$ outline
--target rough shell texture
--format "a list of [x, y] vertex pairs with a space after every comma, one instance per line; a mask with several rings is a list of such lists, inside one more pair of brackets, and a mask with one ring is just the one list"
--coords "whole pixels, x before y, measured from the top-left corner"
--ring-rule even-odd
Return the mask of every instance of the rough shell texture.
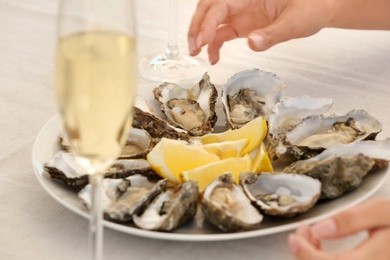
[[235, 183], [234, 178], [229, 172], [225, 174], [223, 174], [206, 187], [202, 199], [202, 210], [207, 220], [223, 231], [234, 231], [245, 228], [250, 228], [258, 226], [261, 222], [263, 218], [257, 209], [252, 205], [250, 200], [245, 194], [240, 186]]
[[272, 108], [284, 97], [284, 93], [285, 85], [278, 76], [272, 73], [259, 70], [260, 69], [253, 69], [240, 72], [232, 76], [222, 87], [222, 92], [221, 101], [226, 115], [227, 127], [234, 129], [239, 128], [251, 120], [260, 116], [264, 117], [267, 120]]
[[217, 115], [215, 111], [215, 105], [217, 98], [217, 91], [214, 85], [210, 82], [210, 78], [206, 72], [199, 83], [188, 89], [180, 87], [180, 86], [174, 83], [165, 83], [161, 85], [153, 90], [156, 101], [157, 99], [161, 104], [161, 109], [166, 116], [169, 123], [176, 127], [187, 130], [191, 135], [198, 136], [213, 132], [213, 128], [217, 120]]
[[321, 194], [321, 183], [317, 180], [307, 176], [294, 174], [280, 173], [247, 173], [249, 172], [240, 174], [240, 183], [244, 191], [254, 204], [257, 207], [263, 212], [270, 215], [275, 215], [279, 216], [290, 217], [306, 211], [314, 206]]
[[197, 182], [189, 181], [179, 185], [165, 187], [163, 191], [151, 202], [140, 216], [134, 215], [133, 218], [134, 223], [140, 228], [148, 230], [153, 230], [170, 231], [192, 220], [195, 216], [198, 205], [198, 187]]
[[104, 210], [104, 214], [106, 218], [114, 221], [123, 222], [127, 222], [131, 220], [134, 214], [140, 214], [155, 197], [161, 192], [163, 188], [166, 184], [167, 180], [164, 179], [150, 185], [146, 185], [142, 182], [138, 184], [130, 180], [130, 185], [122, 195], [118, 197], [116, 201], [112, 202], [111, 205]]
[[133, 127], [140, 128], [145, 130], [154, 138], [161, 138], [165, 137], [167, 138], [174, 139], [189, 140], [190, 138], [188, 131], [174, 127], [164, 120], [151, 113], [142, 110], [135, 106], [134, 111], [135, 112], [133, 122]]
[[372, 170], [375, 165], [378, 167], [387, 167], [390, 156], [390, 139], [382, 141], [362, 141], [334, 147], [326, 150], [320, 154], [309, 159], [296, 162], [285, 168], [282, 172], [304, 174], [316, 178], [321, 181], [322, 185], [321, 198], [336, 198], [347, 192], [356, 188], [360, 185], [366, 175]]

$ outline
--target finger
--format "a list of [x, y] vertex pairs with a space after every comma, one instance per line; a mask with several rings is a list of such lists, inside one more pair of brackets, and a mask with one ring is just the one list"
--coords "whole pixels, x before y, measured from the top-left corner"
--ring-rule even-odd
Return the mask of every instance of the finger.
[[316, 248], [318, 249], [322, 249], [320, 240], [313, 236], [311, 229], [308, 224], [304, 223], [302, 223], [295, 232], [295, 234], [303, 238], [304, 238]]
[[256, 51], [263, 51], [279, 43], [287, 41], [292, 39], [306, 37], [311, 35], [323, 28], [323, 22], [321, 18], [313, 21], [317, 11], [310, 5], [305, 12], [293, 5], [292, 5], [283, 10], [276, 20], [269, 24], [269, 25], [254, 31], [249, 34], [248, 38], [250, 47]]
[[376, 230], [370, 234], [369, 238], [368, 238], [361, 244], [357, 247], [350, 250], [342, 253], [338, 255], [339, 259], [345, 259], [364, 260], [369, 259], [382, 260], [386, 260], [390, 259], [390, 247], [388, 246], [388, 242], [390, 238], [390, 228], [386, 228], [382, 229]]
[[207, 44], [213, 40], [216, 31], [219, 25], [222, 24], [228, 15], [228, 6], [219, 2], [205, 1], [201, 1], [198, 5], [194, 15], [192, 19], [188, 35], [189, 48], [191, 54], [197, 51], [203, 46]]
[[223, 25], [222, 25], [218, 28], [214, 38], [213, 42], [209, 43], [208, 50], [209, 59], [211, 64], [213, 65], [217, 63], [219, 59], [219, 51], [221, 48], [224, 42], [232, 40], [236, 38], [237, 38], [237, 34], [233, 27], [227, 24]]
[[390, 204], [390, 199], [384, 198], [376, 198], [357, 206], [341, 212], [328, 219], [318, 223], [311, 228], [314, 236], [319, 239], [328, 238], [336, 238], [356, 233], [360, 231], [373, 229], [381, 227], [390, 226]]
[[329, 255], [328, 255], [316, 248], [301, 236], [293, 234], [289, 236], [288, 241], [289, 247], [291, 252], [294, 256], [296, 259], [303, 260], [314, 260], [312, 259], [321, 260], [329, 260], [333, 258]]
[[196, 39], [197, 36], [199, 32], [200, 28], [205, 16], [213, 2], [209, 1], [201, 1], [203, 0], [199, 1], [191, 21], [190, 26], [188, 33], [188, 38], [191, 38]]
[[257, 30], [252, 31], [248, 36], [248, 43], [251, 49], [255, 51], [264, 51], [277, 44], [298, 37], [296, 31], [297, 26], [294, 25], [294, 19], [284, 16], [280, 16], [276, 21], [265, 27]]

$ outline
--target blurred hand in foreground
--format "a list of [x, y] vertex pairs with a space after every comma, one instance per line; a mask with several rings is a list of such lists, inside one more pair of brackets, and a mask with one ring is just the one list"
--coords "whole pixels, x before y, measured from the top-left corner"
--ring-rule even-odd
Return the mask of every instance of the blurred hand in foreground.
[[[349, 260], [365, 260], [369, 259], [382, 260], [386, 260], [390, 259], [390, 247], [387, 242], [390, 241], [390, 198], [376, 198], [355, 207], [343, 211], [312, 226], [302, 224], [294, 233], [289, 236], [288, 241], [290, 249], [297, 260], [334, 260], [338, 259]], [[345, 237], [362, 231], [367, 231], [368, 236], [361, 244], [354, 248], [334, 254], [330, 254], [322, 250], [321, 241], [327, 239], [335, 239]]]

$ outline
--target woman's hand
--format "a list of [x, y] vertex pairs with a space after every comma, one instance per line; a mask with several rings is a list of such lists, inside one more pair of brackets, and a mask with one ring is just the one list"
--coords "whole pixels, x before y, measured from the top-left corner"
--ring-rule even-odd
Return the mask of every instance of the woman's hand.
[[385, 0], [200, 0], [192, 20], [188, 34], [189, 50], [191, 55], [197, 55], [203, 46], [208, 45], [208, 52], [211, 65], [217, 63], [219, 59], [219, 51], [224, 42], [238, 38], [248, 38], [249, 47], [255, 51], [263, 51], [278, 43], [284, 42], [292, 39], [306, 37], [316, 33], [325, 27], [331, 27], [357, 29], [379, 29], [390, 30], [390, 0]]
[[224, 42], [243, 37], [248, 38], [248, 42], [251, 49], [255, 51], [263, 51], [278, 43], [290, 40], [291, 39], [309, 36], [317, 32], [327, 25], [330, 19], [329, 11], [330, 9], [329, 0], [275, 0], [271, 1], [263, 0], [200, 0], [192, 20], [188, 35], [189, 47], [191, 55], [197, 55], [203, 46], [208, 45], [208, 51], [210, 63], [215, 64], [219, 59], [219, 51]]
[[[322, 221], [310, 227], [304, 224], [299, 227], [294, 234], [290, 235], [288, 240], [290, 249], [297, 260], [333, 260], [337, 259], [350, 260], [365, 260], [369, 259], [376, 260], [386, 260], [390, 259], [390, 199], [386, 198], [376, 198], [350, 209], [345, 210], [328, 219]], [[368, 238], [356, 247], [333, 255], [325, 252], [321, 248], [320, 241], [326, 239], [336, 239], [360, 232], [363, 231], [368, 231]]]

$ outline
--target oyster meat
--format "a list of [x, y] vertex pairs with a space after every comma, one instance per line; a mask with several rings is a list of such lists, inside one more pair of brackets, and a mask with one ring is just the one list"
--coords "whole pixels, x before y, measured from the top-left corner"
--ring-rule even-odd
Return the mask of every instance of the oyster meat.
[[347, 192], [359, 187], [366, 175], [372, 170], [374, 166], [381, 167], [387, 167], [390, 156], [390, 139], [382, 141], [363, 141], [342, 145], [335, 146], [324, 151], [318, 155], [306, 160], [297, 161], [286, 167], [282, 172], [290, 173], [294, 173], [307, 175], [317, 179], [321, 182], [321, 199], [331, 199], [336, 198]]
[[269, 138], [269, 142], [267, 148], [270, 153], [272, 158], [280, 158], [285, 161], [291, 162], [312, 157], [318, 154], [324, 150], [341, 144], [345, 144], [362, 140], [373, 140], [382, 128], [381, 123], [375, 118], [363, 110], [352, 110], [344, 115], [334, 115], [330, 116], [318, 115], [305, 117], [301, 122], [285, 132]]
[[236, 184], [234, 178], [231, 173], [226, 173], [221, 175], [208, 185], [204, 191], [202, 199], [202, 210], [207, 220], [223, 231], [235, 231], [241, 229], [257, 227], [262, 221], [263, 217], [257, 209], [253, 206], [248, 198], [243, 191], [242, 187]]
[[260, 116], [264, 117], [267, 121], [271, 109], [283, 98], [285, 86], [281, 79], [274, 74], [269, 72], [262, 71], [258, 69], [253, 69], [240, 72], [228, 79], [227, 83], [222, 86], [222, 93], [221, 100], [226, 117], [227, 127], [233, 129], [239, 128], [241, 127], [250, 121]]
[[325, 114], [331, 114], [330, 110], [333, 106], [334, 100], [329, 98], [315, 98], [304, 95], [296, 97], [286, 97], [279, 101], [273, 108], [269, 116], [268, 123], [269, 133], [275, 137], [278, 133], [285, 133], [298, 124], [305, 118], [309, 116]]
[[175, 127], [184, 129], [194, 136], [200, 136], [213, 131], [213, 128], [217, 120], [217, 115], [215, 111], [215, 105], [217, 98], [217, 91], [214, 85], [210, 82], [210, 78], [206, 72], [199, 83], [188, 89], [182, 87], [174, 83], [165, 83], [154, 89], [153, 92], [156, 100], [158, 100], [161, 104], [161, 109], [166, 116], [169, 123]]
[[267, 172], [257, 173], [243, 172], [240, 176], [240, 183], [245, 193], [258, 209], [269, 215], [273, 215], [289, 217], [302, 213], [313, 207], [319, 198], [321, 193], [321, 183], [317, 180], [307, 176], [294, 174], [280, 173], [265, 173]]
[[142, 215], [134, 215], [133, 218], [134, 223], [140, 228], [148, 230], [153, 230], [170, 231], [192, 220], [196, 213], [198, 205], [198, 186], [196, 182], [192, 181], [188, 181], [180, 185], [167, 185], [159, 195], [155, 197], [153, 201], [148, 205]]
[[146, 158], [147, 153], [152, 149], [157, 142], [157, 140], [152, 138], [147, 131], [142, 129], [136, 128], [131, 128], [128, 138], [125, 144], [122, 149], [121, 153], [119, 156], [120, 159], [144, 158]]

